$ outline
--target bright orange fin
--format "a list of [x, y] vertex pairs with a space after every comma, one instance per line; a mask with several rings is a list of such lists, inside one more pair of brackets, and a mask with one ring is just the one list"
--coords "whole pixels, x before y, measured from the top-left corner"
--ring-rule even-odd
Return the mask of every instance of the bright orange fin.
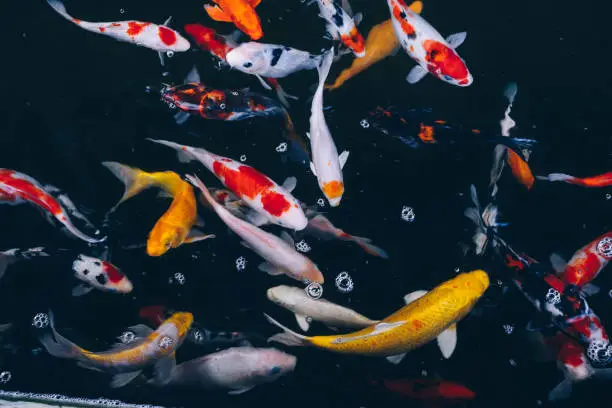
[[255, 8], [260, 4], [262, 0], [248, 0], [252, 7]]
[[206, 4], [207, 5], [204, 5], [205, 10], [212, 19], [216, 21], [225, 22], [230, 22], [232, 21], [231, 17], [222, 10], [222, 9], [215, 5], [214, 6]]
[[409, 9], [417, 14], [419, 14], [421, 13], [423, 8], [423, 4], [421, 1], [417, 0], [418, 1], [415, 1], [409, 5]]

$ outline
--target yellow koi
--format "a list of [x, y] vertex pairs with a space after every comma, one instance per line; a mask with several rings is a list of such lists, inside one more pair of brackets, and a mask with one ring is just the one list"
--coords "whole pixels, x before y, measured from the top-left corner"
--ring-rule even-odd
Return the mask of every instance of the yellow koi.
[[102, 164], [106, 167], [125, 184], [125, 191], [121, 199], [109, 212], [113, 212], [121, 203], [150, 187], [157, 186], [174, 198], [169, 208], [159, 219], [149, 234], [147, 242], [147, 255], [156, 257], [164, 254], [172, 248], [176, 248], [184, 243], [191, 243], [214, 237], [216, 235], [205, 235], [200, 231], [193, 228], [197, 220], [197, 206], [193, 186], [181, 179], [179, 175], [172, 171], [154, 172], [150, 173], [115, 162], [103, 162]]
[[298, 334], [285, 327], [267, 315], [266, 318], [285, 332], [272, 336], [268, 341], [275, 341], [292, 346], [310, 346], [338, 353], [355, 354], [370, 356], [384, 356], [394, 363], [400, 362], [405, 353], [421, 346], [437, 338], [439, 346], [445, 358], [449, 358], [453, 353], [456, 343], [456, 323], [468, 314], [489, 285], [488, 274], [481, 269], [461, 274], [441, 284], [429, 292], [417, 291], [405, 296], [406, 305], [378, 323], [355, 332], [341, 335], [315, 336], [309, 337]]
[[[372, 65], [395, 53], [400, 47], [399, 41], [394, 31], [391, 18], [372, 27], [367, 37], [365, 44], [365, 56], [361, 58], [355, 58], [351, 66], [343, 70], [332, 85], [326, 85], [325, 88], [329, 90], [334, 90], [341, 86], [346, 81], [367, 69]], [[420, 14], [423, 7], [423, 3], [417, 0], [410, 4], [409, 8], [415, 13]]]

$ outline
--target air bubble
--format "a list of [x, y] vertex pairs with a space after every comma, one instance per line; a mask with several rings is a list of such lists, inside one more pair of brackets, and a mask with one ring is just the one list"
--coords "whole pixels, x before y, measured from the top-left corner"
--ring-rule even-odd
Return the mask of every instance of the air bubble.
[[167, 336], [163, 336], [159, 341], [158, 344], [159, 348], [163, 350], [167, 350], [170, 346], [171, 347], [174, 342], [174, 341], [171, 337]]
[[320, 299], [323, 293], [323, 289], [322, 286], [318, 283], [313, 282], [308, 285], [305, 289], [306, 292], [308, 296], [314, 299]]
[[296, 248], [299, 252], [306, 253], [311, 251], [311, 248], [305, 240], [302, 240], [296, 244]]
[[502, 327], [505, 333], [508, 335], [512, 334], [514, 329], [514, 326], [510, 324], [506, 324], [502, 326]]
[[172, 58], [174, 56], [174, 52], [172, 51], [168, 51], [167, 50], [166, 55], [168, 58]]
[[287, 150], [287, 143], [283, 142], [284, 143], [280, 143], [275, 149], [276, 151], [280, 153], [288, 151]]
[[136, 336], [134, 332], [130, 331], [125, 331], [119, 336], [119, 340], [124, 344], [129, 344], [133, 342], [135, 340]]
[[38, 329], [42, 329], [47, 327], [49, 324], [49, 316], [45, 313], [39, 313], [34, 316], [33, 320], [32, 325]]
[[608, 200], [612, 199], [612, 194], [608, 193], [605, 195], [606, 200]]
[[237, 96], [240, 94], [236, 91], [232, 91], [231, 94], [235, 96]]
[[194, 342], [198, 343], [202, 343], [204, 340], [204, 335], [201, 330], [197, 329], [192, 329], [191, 332], [192, 337]]
[[509, 363], [512, 367], [516, 367], [517, 366], [517, 362], [513, 359], [511, 359], [510, 358]]
[[219, 106], [220, 109], [224, 110], [226, 108], [226, 104], [225, 103], [221, 103]]
[[607, 258], [612, 257], [612, 238], [608, 237], [605, 237], [599, 241], [596, 248], [598, 253], [603, 256]]
[[125, 9], [121, 8], [120, 11], [121, 14], [123, 14], [127, 11]]
[[240, 160], [241, 162], [245, 162], [247, 160], [247, 156], [243, 154], [243, 155], [240, 156]]
[[352, 291], [354, 287], [354, 283], [352, 279], [348, 273], [346, 272], [340, 272], [335, 279], [335, 284], [338, 290], [343, 293], [348, 293]]
[[178, 272], [174, 274], [174, 278], [180, 285], [184, 285], [184, 284], [186, 280], [185, 276], [181, 273]]
[[0, 382], [1, 384], [5, 384], [9, 382], [11, 380], [12, 376], [11, 372], [9, 371], [4, 371], [0, 373]]
[[461, 272], [461, 268], [459, 267], [455, 267], [454, 270], [455, 273], [459, 273]]
[[239, 271], [241, 271], [245, 270], [247, 262], [245, 258], [241, 256], [242, 257], [237, 258], [235, 262], [236, 268]]
[[403, 206], [401, 213], [401, 217], [403, 221], [409, 222], [413, 222], [415, 219], [415, 214], [413, 208], [408, 206]]
[[360, 121], [360, 125], [364, 128], [366, 129], [370, 127], [370, 123], [365, 119], [363, 119]]
[[321, 207], [325, 207], [325, 200], [323, 198], [319, 198], [317, 201], [317, 205], [319, 205]]
[[556, 290], [552, 288], [549, 288], [545, 298], [546, 298], [546, 302], [552, 304], [557, 304], [561, 302], [561, 293]]

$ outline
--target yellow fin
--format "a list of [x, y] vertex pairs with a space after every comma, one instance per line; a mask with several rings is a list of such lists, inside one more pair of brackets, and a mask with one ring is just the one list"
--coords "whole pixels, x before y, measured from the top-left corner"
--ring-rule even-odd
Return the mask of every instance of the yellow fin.
[[415, 1], [408, 6], [409, 9], [417, 14], [419, 14], [421, 13], [423, 8], [423, 4], [422, 1], [416, 0], [418, 1]]

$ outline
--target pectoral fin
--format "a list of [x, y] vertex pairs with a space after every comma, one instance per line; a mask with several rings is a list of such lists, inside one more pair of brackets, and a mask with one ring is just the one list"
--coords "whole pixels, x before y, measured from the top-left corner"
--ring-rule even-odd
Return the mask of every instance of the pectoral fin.
[[216, 5], [211, 5], [205, 4], [204, 6], [205, 10], [212, 19], [216, 21], [223, 22], [231, 22], [232, 20], [230, 16], [226, 13], [219, 7]]
[[254, 388], [254, 386], [250, 386], [252, 387], [239, 388], [241, 389], [233, 390], [228, 392], [229, 395], [237, 395], [242, 394]]
[[588, 296], [592, 296], [598, 293], [599, 293], [600, 289], [598, 286], [591, 283], [589, 283], [582, 287], [582, 292], [583, 294]]
[[290, 193], [296, 188], [297, 182], [297, 178], [295, 177], [288, 177], [284, 182], [282, 185], [282, 186], [286, 191]]
[[461, 33], [456, 33], [449, 35], [446, 39], [446, 40], [452, 48], [456, 48], [462, 44], [465, 41], [467, 33], [465, 32], [459, 32]]
[[187, 244], [197, 242], [211, 238], [217, 237], [213, 234], [209, 234], [207, 235], [195, 228], [192, 228], [189, 234], [185, 239], [183, 242]]
[[306, 316], [295, 314], [295, 317], [298, 324], [301, 329], [305, 332], [307, 332], [309, 329], [310, 325], [306, 317]]
[[151, 334], [154, 330], [150, 328], [150, 327], [143, 324], [139, 324], [137, 325], [131, 326], [127, 328], [127, 330], [132, 332], [136, 335], [135, 336], [140, 338], [144, 338]]
[[558, 275], [563, 273], [567, 267], [567, 263], [559, 254], [555, 253], [554, 253], [550, 255], [550, 259], [551, 265]]
[[437, 339], [438, 345], [444, 357], [444, 358], [448, 359], [453, 353], [456, 347], [457, 341], [456, 324], [453, 324], [447, 329], [438, 336]]
[[423, 4], [422, 1], [417, 0], [410, 4], [408, 7], [410, 10], [417, 14], [419, 14], [421, 13], [423, 8]]
[[314, 163], [311, 160], [310, 164], [310, 168], [311, 172], [315, 175], [313, 176], [317, 176], [317, 173], [315, 169]]
[[390, 363], [395, 364], [399, 364], [403, 359], [406, 355], [406, 353], [396, 355], [388, 356], [386, 358]]
[[155, 373], [156, 381], [160, 384], [165, 384], [170, 379], [172, 372], [176, 365], [174, 354], [176, 353], [172, 353], [172, 355], [159, 359], [155, 365]]
[[72, 296], [81, 296], [86, 294], [90, 292], [93, 288], [93, 287], [88, 285], [82, 284], [78, 284], [80, 285], [75, 286], [72, 291]]
[[294, 247], [295, 245], [295, 243], [293, 239], [286, 231], [282, 231], [280, 234], [280, 238], [285, 242], [291, 246]]
[[349, 151], [344, 151], [340, 154], [339, 159], [340, 168], [343, 169], [343, 168], [346, 163], [349, 156]]
[[284, 274], [283, 270], [269, 263], [265, 262], [258, 266], [258, 269], [272, 276], [276, 276]]
[[122, 387], [126, 385], [132, 381], [142, 373], [142, 371], [134, 371], [136, 372], [123, 373], [115, 375], [113, 377], [110, 383], [110, 387], [113, 388], [117, 388]]
[[409, 304], [413, 302], [428, 293], [428, 291], [424, 290], [418, 290], [410, 293], [403, 297], [406, 304]]
[[417, 83], [418, 82], [426, 76], [427, 72], [427, 70], [421, 66], [417, 65], [411, 69], [406, 79], [408, 83], [413, 84]]
[[560, 383], [552, 390], [549, 392], [548, 397], [549, 401], [554, 401], [562, 399], [567, 399], [571, 395], [572, 387], [572, 383], [569, 379], [565, 379]]

